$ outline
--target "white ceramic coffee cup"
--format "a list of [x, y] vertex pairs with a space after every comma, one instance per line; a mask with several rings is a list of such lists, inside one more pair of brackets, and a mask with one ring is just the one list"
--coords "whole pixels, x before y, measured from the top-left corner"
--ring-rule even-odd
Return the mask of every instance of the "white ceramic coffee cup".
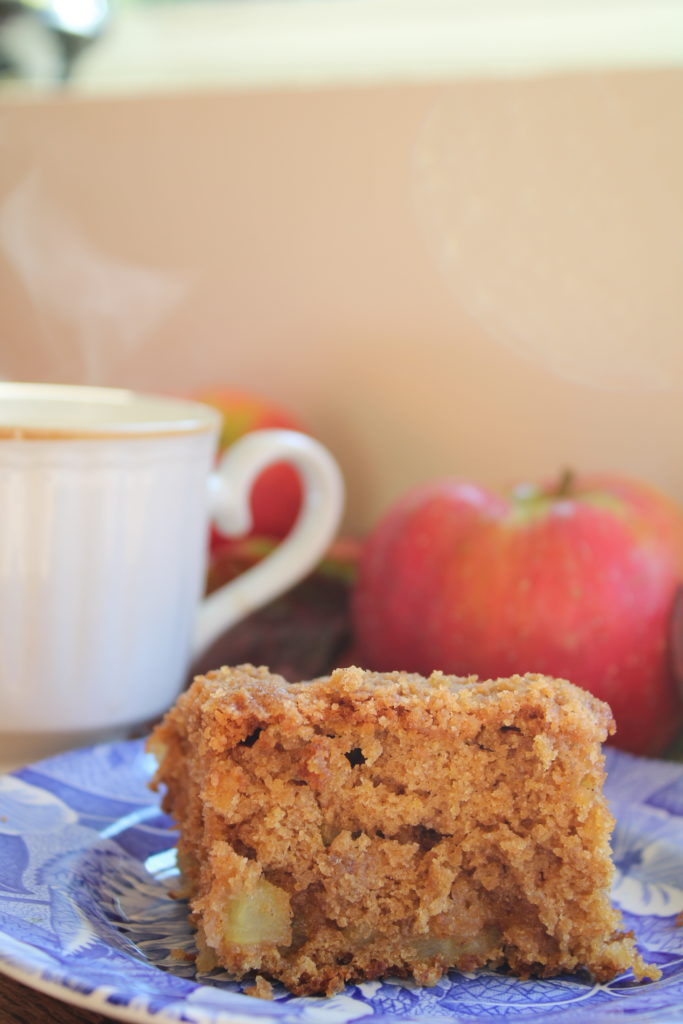
[[[314, 567], [335, 535], [343, 509], [343, 483], [337, 464], [325, 448], [307, 435], [281, 430], [256, 431], [235, 442], [214, 469], [220, 417], [211, 406], [117, 389], [0, 382], [0, 768], [6, 769], [70, 747], [119, 737], [164, 711], [180, 692], [192, 657], [197, 656], [235, 622], [290, 587]], [[240, 535], [250, 528], [249, 496], [252, 483], [266, 465], [285, 459], [302, 475], [303, 507], [291, 532], [266, 559], [202, 601], [209, 517], [228, 535]]]

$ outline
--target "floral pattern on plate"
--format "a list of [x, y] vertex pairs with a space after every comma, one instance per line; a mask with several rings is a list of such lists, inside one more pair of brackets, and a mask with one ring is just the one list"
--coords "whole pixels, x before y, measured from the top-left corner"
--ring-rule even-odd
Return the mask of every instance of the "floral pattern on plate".
[[612, 1022], [683, 1022], [683, 928], [675, 922], [683, 907], [683, 765], [637, 758], [609, 749], [607, 795], [617, 820], [613, 841], [616, 875], [613, 894], [647, 961], [659, 964], [664, 976], [658, 983], [635, 984], [630, 974], [601, 985], [579, 976], [525, 982], [495, 971], [452, 972], [431, 989], [397, 980], [352, 985], [332, 998], [293, 997], [279, 987], [270, 1002], [250, 998], [221, 971], [196, 977], [191, 957], [194, 948], [183, 902], [168, 897], [177, 874], [170, 823], [147, 786], [154, 765], [139, 740], [72, 751], [0, 778], [0, 968], [27, 984], [129, 1021], [199, 1024], [327, 1024], [418, 1022], [432, 1024], [553, 1019], [558, 1024], [608, 1024]]

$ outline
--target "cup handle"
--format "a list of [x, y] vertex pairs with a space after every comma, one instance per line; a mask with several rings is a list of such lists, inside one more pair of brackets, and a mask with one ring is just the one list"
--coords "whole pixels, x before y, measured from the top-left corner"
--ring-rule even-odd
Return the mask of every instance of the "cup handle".
[[286, 591], [310, 572], [324, 555], [337, 532], [344, 505], [344, 484], [338, 465], [325, 447], [307, 435], [288, 430], [264, 429], [247, 434], [232, 445], [223, 456], [209, 480], [209, 513], [222, 533], [228, 536], [242, 536], [251, 528], [250, 495], [253, 483], [262, 470], [274, 462], [287, 461], [296, 467], [302, 478], [302, 504], [298, 517], [289, 534], [260, 562], [204, 599], [199, 606], [193, 639], [192, 658], [197, 659], [229, 628], [250, 613]]

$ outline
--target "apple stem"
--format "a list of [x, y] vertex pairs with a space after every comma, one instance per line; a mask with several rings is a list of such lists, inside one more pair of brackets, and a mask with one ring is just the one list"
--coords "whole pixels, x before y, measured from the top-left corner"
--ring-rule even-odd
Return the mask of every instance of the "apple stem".
[[560, 498], [565, 498], [571, 496], [574, 487], [575, 477], [574, 471], [572, 469], [566, 468], [561, 475], [553, 496]]

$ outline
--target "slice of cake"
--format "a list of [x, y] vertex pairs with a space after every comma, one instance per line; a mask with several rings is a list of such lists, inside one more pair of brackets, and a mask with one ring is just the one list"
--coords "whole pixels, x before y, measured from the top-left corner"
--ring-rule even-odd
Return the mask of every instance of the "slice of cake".
[[434, 984], [447, 969], [506, 965], [521, 976], [549, 976], [584, 968], [602, 982], [631, 967], [638, 978], [659, 976], [656, 968], [647, 968], [608, 897], [613, 872], [608, 843], [613, 822], [602, 793], [604, 775], [601, 743], [613, 727], [609, 707], [572, 684], [536, 675], [484, 682], [435, 674], [428, 678], [397, 673], [383, 675], [349, 667], [312, 682], [291, 684], [261, 668], [244, 665], [199, 676], [154, 732], [149, 744], [161, 763], [154, 784], [166, 785], [163, 806], [179, 823], [179, 862], [187, 882], [202, 970], [218, 963], [239, 978], [251, 971], [282, 981], [294, 994], [334, 993], [350, 980], [413, 975], [419, 984]]

